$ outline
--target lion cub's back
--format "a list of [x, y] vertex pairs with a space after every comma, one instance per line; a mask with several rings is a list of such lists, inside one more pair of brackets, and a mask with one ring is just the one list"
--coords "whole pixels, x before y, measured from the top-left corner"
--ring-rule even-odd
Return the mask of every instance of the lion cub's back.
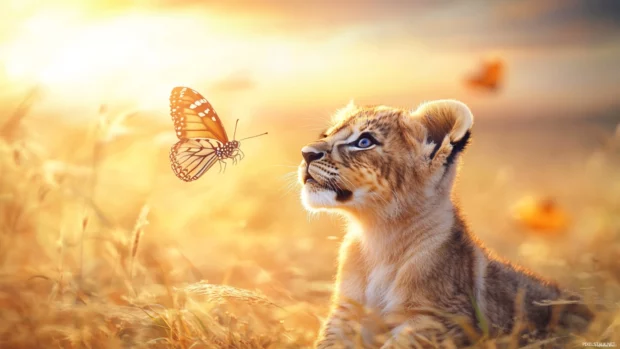
[[[541, 331], [559, 326], [580, 331], [584, 329], [594, 316], [587, 306], [582, 304], [556, 305], [544, 305], [546, 301], [561, 299], [580, 301], [581, 297], [569, 291], [562, 291], [555, 283], [544, 279], [524, 269], [499, 260], [489, 260], [485, 277], [485, 286], [486, 314], [489, 324], [493, 324], [490, 330], [495, 333], [511, 331], [516, 318], [520, 317]], [[574, 316], [580, 317], [583, 321], [568, 321]]]

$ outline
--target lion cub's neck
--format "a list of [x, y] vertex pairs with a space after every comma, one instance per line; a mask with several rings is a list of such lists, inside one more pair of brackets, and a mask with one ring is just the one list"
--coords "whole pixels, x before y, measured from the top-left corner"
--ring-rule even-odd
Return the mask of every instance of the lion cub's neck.
[[447, 198], [422, 207], [413, 207], [401, 211], [402, 213], [397, 216], [375, 215], [367, 215], [354, 218], [355, 223], [351, 225], [350, 233], [359, 236], [368, 261], [374, 264], [391, 263], [411, 257], [418, 252], [424, 255], [433, 253], [450, 235], [456, 220], [457, 211], [451, 200]]

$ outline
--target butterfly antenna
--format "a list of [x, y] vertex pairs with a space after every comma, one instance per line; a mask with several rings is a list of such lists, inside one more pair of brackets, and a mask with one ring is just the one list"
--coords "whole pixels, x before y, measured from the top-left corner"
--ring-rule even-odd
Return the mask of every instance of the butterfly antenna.
[[257, 137], [261, 136], [266, 135], [269, 133], [267, 132], [257, 135], [244, 138], [239, 140], [240, 141], [248, 139]]
[[236, 121], [236, 122], [233, 135], [233, 140], [235, 140], [236, 132], [239, 120], [238, 118]]

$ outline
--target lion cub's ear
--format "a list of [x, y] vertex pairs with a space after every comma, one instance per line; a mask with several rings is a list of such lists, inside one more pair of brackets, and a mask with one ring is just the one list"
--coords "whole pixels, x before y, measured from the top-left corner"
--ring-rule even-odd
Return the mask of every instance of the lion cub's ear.
[[468, 142], [473, 124], [473, 116], [470, 110], [464, 103], [454, 100], [439, 100], [423, 103], [414, 113], [415, 117], [418, 118], [427, 131], [427, 138], [425, 141], [427, 144], [434, 143], [434, 146], [430, 152], [429, 157], [434, 164], [441, 165], [448, 165], [452, 163], [458, 154], [464, 149]]

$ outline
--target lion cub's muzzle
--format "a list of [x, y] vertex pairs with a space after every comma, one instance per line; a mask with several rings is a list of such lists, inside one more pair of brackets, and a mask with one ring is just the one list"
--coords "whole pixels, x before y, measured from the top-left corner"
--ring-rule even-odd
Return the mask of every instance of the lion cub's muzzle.
[[351, 198], [353, 194], [350, 190], [342, 188], [342, 186], [337, 184], [335, 180], [330, 178], [324, 178], [317, 173], [315, 168], [315, 177], [311, 173], [311, 166], [313, 162], [321, 160], [326, 156], [326, 151], [321, 151], [311, 146], [302, 147], [302, 156], [304, 160], [300, 166], [303, 166], [300, 175], [303, 185], [307, 185], [315, 188], [315, 189], [332, 191], [336, 193], [336, 200], [342, 202], [347, 201]]
[[309, 173], [309, 169], [311, 162], [319, 160], [325, 157], [325, 151], [320, 151], [314, 148], [309, 146], [305, 146], [301, 151], [305, 164], [305, 170], [302, 174], [302, 181], [304, 185], [309, 181], [312, 181], [318, 184], [317, 180]]

